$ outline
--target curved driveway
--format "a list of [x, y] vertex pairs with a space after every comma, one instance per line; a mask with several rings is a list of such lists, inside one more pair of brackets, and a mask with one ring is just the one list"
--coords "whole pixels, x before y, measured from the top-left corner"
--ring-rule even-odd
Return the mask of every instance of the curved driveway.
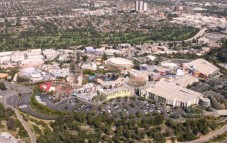
[[49, 120], [54, 120], [58, 117], [52, 116], [44, 115], [37, 112], [33, 111], [29, 105], [28, 106], [24, 108], [20, 108], [21, 111], [28, 114], [40, 119]]
[[32, 94], [23, 94], [19, 101], [20, 110], [23, 112], [31, 115], [38, 118], [48, 120], [55, 120], [57, 117], [56, 116], [52, 116], [41, 114], [33, 110], [30, 106], [30, 101]]

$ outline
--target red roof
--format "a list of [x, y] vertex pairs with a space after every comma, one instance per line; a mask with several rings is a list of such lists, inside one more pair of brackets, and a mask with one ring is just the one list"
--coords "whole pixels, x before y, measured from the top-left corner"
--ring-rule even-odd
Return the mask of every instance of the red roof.
[[52, 85], [52, 83], [48, 82], [49, 83], [40, 84], [39, 86], [40, 90], [44, 91], [49, 92], [49, 90]]
[[71, 93], [73, 89], [67, 85], [63, 84], [59, 84], [58, 86], [57, 84], [56, 91], [57, 92], [64, 92], [66, 94], [70, 94]]

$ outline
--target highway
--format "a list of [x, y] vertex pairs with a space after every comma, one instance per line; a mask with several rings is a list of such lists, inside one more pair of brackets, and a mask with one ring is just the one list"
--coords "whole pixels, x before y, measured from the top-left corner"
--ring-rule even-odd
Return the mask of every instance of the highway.
[[[179, 41], [164, 41], [160, 43], [162, 44], [171, 43], [175, 42], [176, 43], [182, 43], [182, 41], [189, 42], [194, 40], [192, 39], [198, 39], [200, 37], [206, 32], [207, 28], [202, 28], [204, 29], [200, 29], [200, 31], [195, 35], [191, 38], [185, 40]], [[159, 44], [159, 43], [155, 43], [158, 44]]]
[[24, 120], [23, 118], [17, 109], [16, 109], [10, 105], [7, 104], [6, 99], [10, 97], [11, 97], [11, 95], [9, 96], [2, 96], [1, 100], [3, 104], [6, 108], [10, 108], [13, 109], [19, 121], [20, 121], [27, 132], [30, 138], [31, 142], [32, 143], [36, 143], [36, 139], [35, 136], [28, 125]]
[[194, 39], [196, 39], [200, 37], [204, 34], [207, 29], [208, 28], [204, 28], [200, 30], [196, 35], [189, 39], [183, 41], [187, 42], [192, 41]]

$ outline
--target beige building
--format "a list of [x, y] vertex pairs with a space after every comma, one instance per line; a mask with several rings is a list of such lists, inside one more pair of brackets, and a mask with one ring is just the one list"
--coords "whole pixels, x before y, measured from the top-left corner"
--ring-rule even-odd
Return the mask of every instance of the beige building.
[[207, 78], [212, 75], [217, 74], [219, 72], [219, 68], [218, 68], [211, 63], [203, 59], [197, 59], [188, 63], [184, 63], [183, 65], [183, 69], [188, 72], [191, 73], [196, 77], [200, 77]]
[[180, 86], [185, 87], [186, 87], [193, 84], [194, 83], [198, 82], [200, 80], [198, 78], [188, 75], [186, 75], [181, 78], [176, 80], [175, 83]]
[[105, 62], [108, 67], [113, 68], [120, 70], [127, 70], [133, 68], [133, 64], [134, 65], [132, 61], [127, 59], [121, 58], [111, 58], [107, 60], [105, 61], [107, 62]]
[[188, 89], [181, 86], [179, 86], [174, 83], [172, 83], [164, 81], [160, 81], [152, 87], [145, 89], [145, 92], [143, 90], [142, 92], [146, 94], [143, 95], [147, 98], [150, 98], [156, 100], [156, 101], [164, 103], [168, 105], [175, 106], [186, 107], [190, 106], [194, 104], [198, 104], [199, 102], [199, 98], [202, 97], [202, 94]]

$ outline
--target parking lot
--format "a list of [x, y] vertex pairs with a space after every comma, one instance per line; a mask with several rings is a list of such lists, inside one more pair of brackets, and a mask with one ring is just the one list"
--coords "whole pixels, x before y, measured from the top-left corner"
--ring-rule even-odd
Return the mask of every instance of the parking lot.
[[122, 118], [122, 116], [131, 116], [137, 116], [144, 115], [148, 114], [159, 113], [163, 115], [167, 118], [172, 117], [170, 118], [184, 119], [184, 117], [187, 113], [181, 108], [174, 108], [170, 106], [166, 106], [166, 105], [149, 100], [142, 98], [132, 97], [134, 98], [120, 98], [108, 101], [109, 102], [105, 103], [98, 108], [98, 113], [102, 113], [101, 114], [105, 112], [109, 113], [111, 117], [112, 116], [118, 118]]
[[18, 105], [19, 97], [16, 95], [12, 96], [11, 96], [7, 98], [6, 99], [6, 104], [12, 106], [13, 107], [17, 107]]
[[55, 110], [58, 110], [72, 112], [70, 111], [78, 112], [82, 112], [95, 111], [99, 114], [103, 114], [104, 112], [109, 113], [109, 115], [118, 119], [126, 116], [130, 118], [138, 116], [138, 117], [143, 115], [150, 114], [159, 113], [163, 115], [167, 118], [171, 118], [182, 121], [186, 118], [190, 116], [195, 113], [187, 112], [179, 107], [166, 106], [165, 104], [160, 103], [147, 99], [139, 97], [133, 96], [135, 97], [125, 98], [118, 98], [107, 101], [95, 108], [95, 105], [90, 104], [83, 101], [73, 96], [66, 98], [59, 102], [55, 103], [55, 99], [50, 95], [44, 94], [40, 94], [42, 95], [38, 95], [42, 102], [43, 102], [49, 107]]
[[92, 108], [94, 106], [88, 103], [86, 103], [80, 100], [73, 96], [64, 99], [59, 102], [56, 102], [54, 98], [50, 95], [44, 94], [43, 94], [36, 95], [42, 100], [40, 101], [46, 104], [46, 105], [52, 109], [57, 110], [66, 111], [70, 111], [68, 112], [73, 111], [77, 112], [84, 111], [90, 111]]

